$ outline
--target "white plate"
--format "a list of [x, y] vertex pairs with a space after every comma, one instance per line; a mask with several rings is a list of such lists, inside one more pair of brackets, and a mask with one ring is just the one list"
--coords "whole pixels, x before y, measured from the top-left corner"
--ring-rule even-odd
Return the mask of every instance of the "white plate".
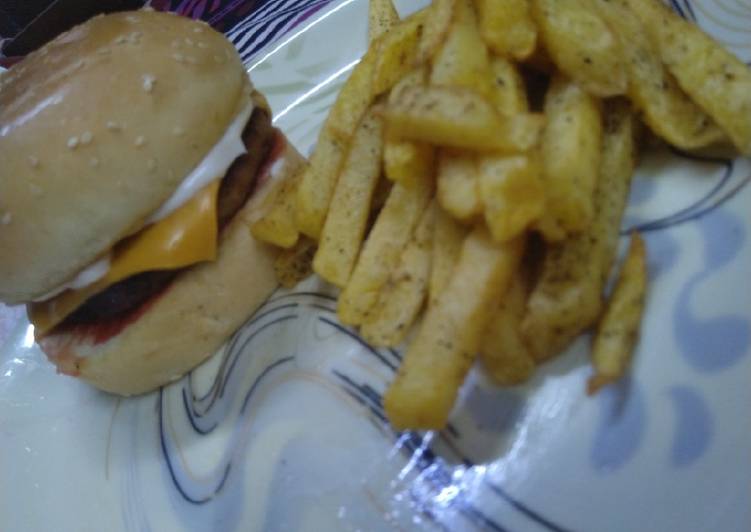
[[[583, 392], [588, 372], [586, 339], [541, 369], [530, 384], [516, 389], [496, 390], [474, 371], [449, 429], [437, 434], [394, 434], [384, 422], [379, 398], [400, 360], [397, 352], [372, 349], [336, 321], [330, 291], [312, 279], [291, 293], [280, 291], [239, 331], [228, 347], [189, 377], [152, 395], [121, 401], [57, 374], [33, 344], [32, 330], [19, 309], [1, 308], [0, 318], [0, 530], [112, 531], [231, 530], [623, 530], [748, 530], [751, 526], [751, 418], [746, 411], [751, 403], [751, 301], [749, 285], [751, 266], [750, 160], [703, 162], [674, 154], [660, 153], [645, 157], [635, 184], [624, 227], [644, 227], [649, 248], [651, 284], [643, 333], [630, 380], [589, 400]], [[365, 48], [367, 2], [353, 0], [334, 2], [247, 61], [256, 84], [268, 96], [280, 127], [307, 154], [340, 84]], [[675, 4], [728, 44], [747, 62], [751, 56], [751, 5], [748, 0], [681, 0]], [[247, 52], [248, 27], [228, 34]], [[398, 1], [403, 13], [425, 3]]]

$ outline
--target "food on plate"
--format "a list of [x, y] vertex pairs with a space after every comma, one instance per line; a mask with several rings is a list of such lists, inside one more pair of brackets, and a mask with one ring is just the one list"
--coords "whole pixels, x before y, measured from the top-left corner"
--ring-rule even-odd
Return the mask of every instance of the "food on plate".
[[588, 393], [593, 393], [605, 385], [618, 380], [624, 375], [631, 360], [634, 346], [638, 338], [638, 334], [645, 302], [647, 282], [646, 252], [644, 243], [638, 233], [632, 236], [630, 246], [608, 305], [598, 326], [592, 349], [592, 362], [595, 374], [588, 380]]
[[378, 299], [372, 310], [365, 318], [362, 324], [361, 332], [366, 341], [378, 345], [395, 347], [403, 341], [420, 312], [427, 296], [429, 277], [431, 270], [432, 249], [437, 207], [434, 201], [424, 210], [420, 221], [401, 255], [399, 263], [392, 271], [388, 280], [377, 295]]
[[97, 17], [61, 35], [11, 68], [0, 86], [0, 198], [3, 223], [0, 227], [0, 300], [11, 304], [26, 303], [37, 342], [61, 372], [79, 377], [104, 390], [125, 395], [145, 392], [176, 379], [209, 356], [278, 285], [273, 271], [277, 249], [251, 237], [250, 227], [270, 212], [281, 189], [304, 161], [271, 124], [270, 110], [263, 97], [255, 91], [232, 44], [207, 25], [169, 14], [140, 11]]
[[751, 154], [751, 73], [749, 67], [690, 22], [683, 19], [658, 2], [651, 0], [627, 0], [626, 4], [641, 21], [644, 29], [655, 43], [665, 66], [695, 103], [704, 109], [730, 138], [737, 149], [745, 155]]
[[460, 254], [447, 285], [434, 306], [429, 306], [412, 342], [408, 346], [396, 378], [384, 396], [384, 407], [391, 424], [397, 429], [431, 428], [444, 426], [465, 376], [474, 361], [484, 329], [495, 302], [500, 298], [508, 287], [523, 253], [524, 241], [523, 237], [501, 244], [495, 243], [485, 227], [478, 225], [464, 240]]
[[368, 36], [371, 43], [384, 33], [388, 31], [391, 27], [399, 21], [399, 16], [391, 0], [374, 0], [369, 2], [368, 23]]
[[538, 32], [531, 16], [529, 0], [475, 0], [481, 34], [486, 44], [494, 54], [519, 60], [528, 58], [535, 50]]
[[541, 39], [547, 54], [559, 70], [593, 96], [607, 97], [625, 93], [628, 81], [620, 42], [594, 9], [590, 9], [589, 0], [531, 0], [533, 18], [539, 29]]
[[544, 106], [546, 123], [540, 144], [542, 167], [542, 178], [547, 194], [547, 209], [555, 221], [567, 232], [582, 231], [591, 221], [593, 211], [592, 200], [597, 178], [601, 153], [602, 121], [599, 101], [575, 84], [562, 77], [555, 77], [546, 93]]
[[[686, 150], [731, 140], [740, 151], [748, 153], [751, 116], [747, 108], [749, 70], [699, 30], [659, 6], [658, 0], [440, 0], [398, 22], [386, 0], [372, 0], [371, 44], [340, 93], [322, 130], [309, 166], [296, 186], [296, 229], [311, 237], [304, 250], [315, 250], [313, 269], [341, 289], [337, 311], [342, 322], [358, 327], [364, 338], [375, 346], [405, 346], [400, 372], [384, 395], [386, 415], [396, 429], [439, 429], [444, 427], [469, 369], [478, 357], [489, 379], [500, 386], [518, 385], [533, 377], [536, 367], [564, 351], [581, 333], [596, 328], [589, 393], [622, 378], [633, 355], [646, 287], [646, 247], [636, 234], [615, 290], [607, 290], [620, 239], [620, 226], [645, 127], [667, 143]], [[286, 254], [294, 265], [297, 243]], [[266, 241], [284, 240], [272, 233]]]
[[354, 267], [362, 243], [364, 239], [372, 200], [380, 175], [383, 140], [383, 122], [379, 107], [369, 109], [353, 135], [351, 146], [342, 167], [320, 237], [318, 248], [313, 264], [314, 271], [325, 280], [341, 288], [346, 284]]

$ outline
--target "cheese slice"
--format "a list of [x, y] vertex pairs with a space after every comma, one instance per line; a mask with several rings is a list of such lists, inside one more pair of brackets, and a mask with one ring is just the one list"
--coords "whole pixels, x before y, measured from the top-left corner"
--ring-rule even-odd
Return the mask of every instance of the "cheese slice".
[[203, 261], [215, 260], [217, 253], [217, 197], [220, 180], [215, 180], [182, 206], [160, 221], [147, 227], [138, 233], [121, 241], [114, 247], [109, 270], [105, 276], [92, 284], [77, 290], [67, 290], [49, 300], [30, 304], [29, 309], [30, 322], [35, 326], [35, 335], [39, 338], [61, 322], [91, 297], [120, 281], [133, 275], [147, 271], [176, 269]]

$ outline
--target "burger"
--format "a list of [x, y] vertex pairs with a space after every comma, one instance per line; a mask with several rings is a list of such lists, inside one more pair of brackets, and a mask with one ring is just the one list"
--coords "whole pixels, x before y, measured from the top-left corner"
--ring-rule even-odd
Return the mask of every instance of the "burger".
[[203, 23], [167, 13], [137, 11], [96, 17], [56, 38], [0, 76], [0, 302], [26, 305], [37, 343], [61, 373], [82, 378], [100, 389], [123, 395], [144, 393], [176, 379], [211, 355], [275, 289], [274, 250], [252, 238], [249, 228], [268, 209], [275, 190], [305, 162], [272, 124], [267, 101], [254, 90], [236, 50], [224, 36]]

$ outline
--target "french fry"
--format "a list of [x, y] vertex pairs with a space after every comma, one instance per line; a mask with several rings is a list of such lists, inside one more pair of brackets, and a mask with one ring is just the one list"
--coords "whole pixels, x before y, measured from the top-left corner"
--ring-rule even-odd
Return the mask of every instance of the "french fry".
[[296, 198], [295, 193], [304, 169], [300, 168], [292, 177], [284, 181], [272, 200], [272, 205], [256, 220], [251, 224], [250, 229], [254, 237], [282, 248], [290, 248], [298, 242], [299, 234], [295, 221]]
[[445, 40], [433, 57], [430, 84], [436, 86], [463, 87], [473, 89], [488, 99], [492, 99], [492, 88], [489, 55], [478, 29], [476, 17], [471, 0], [456, 0], [454, 17]]
[[593, 192], [597, 181], [601, 152], [602, 122], [599, 102], [576, 85], [558, 76], [553, 81], [545, 99], [545, 112], [547, 121], [543, 134], [541, 146], [543, 166], [543, 179], [549, 200], [547, 208], [555, 220], [568, 232], [582, 231], [589, 223], [593, 213]]
[[362, 324], [361, 333], [364, 339], [373, 345], [394, 347], [401, 343], [423, 307], [426, 296], [430, 274], [433, 237], [437, 207], [434, 201], [425, 210], [412, 238], [403, 251], [399, 264], [392, 274], [389, 280], [382, 288], [373, 312], [369, 313]]
[[444, 41], [451, 25], [454, 15], [457, 0], [432, 0], [431, 5], [426, 8], [426, 19], [425, 24], [418, 48], [415, 60], [415, 64], [420, 65], [429, 61], [433, 56]]
[[639, 234], [632, 235], [628, 253], [594, 339], [592, 351], [592, 364], [594, 371], [587, 384], [587, 393], [591, 395], [603, 387], [618, 380], [625, 374], [633, 356], [633, 350], [637, 340], [642, 316], [647, 285], [647, 270], [645, 245]]
[[625, 93], [627, 88], [627, 77], [619, 42], [599, 16], [592, 10], [587, 8], [587, 0], [531, 0], [533, 17], [540, 31], [540, 37], [550, 57], [562, 72], [581, 86], [586, 91], [596, 96], [607, 97]]
[[430, 305], [434, 304], [447, 285], [459, 256], [463, 242], [467, 232], [465, 228], [461, 225], [449, 214], [442, 209], [438, 208], [436, 214], [435, 228], [432, 247], [431, 271], [429, 287]]
[[313, 258], [316, 251], [316, 242], [309, 238], [304, 236], [299, 239], [295, 245], [290, 248], [281, 250], [274, 263], [276, 277], [282, 287], [288, 288], [292, 288], [313, 273], [312, 266]]
[[490, 67], [493, 78], [493, 99], [498, 110], [505, 115], [511, 115], [526, 112], [529, 108], [524, 82], [516, 66], [505, 58], [499, 57], [492, 57]]
[[585, 231], [578, 233], [559, 243], [549, 245], [543, 261], [541, 274], [529, 297], [526, 314], [522, 323], [522, 333], [536, 361], [545, 360], [561, 350], [577, 335], [596, 321], [601, 309], [601, 294], [612, 260], [622, 214], [627, 198], [628, 188], [635, 165], [634, 119], [627, 105], [615, 102], [608, 109], [600, 170], [600, 176], [595, 193], [594, 219]]
[[[384, 172], [391, 181], [401, 183], [407, 186], [411, 186], [423, 176], [433, 171], [435, 162], [435, 149], [429, 144], [400, 139], [398, 132], [392, 132], [387, 130], [383, 156]], [[392, 101], [396, 100], [406, 87], [423, 86], [427, 83], [427, 68], [422, 67], [412, 71], [401, 79], [390, 92], [388, 99]]]
[[480, 24], [480, 31], [485, 42], [492, 52], [501, 56], [508, 56], [518, 59], [524, 59], [530, 56], [535, 49], [537, 38], [537, 29], [532, 19], [528, 0], [474, 0]]
[[624, 56], [626, 69], [629, 77], [628, 95], [637, 108], [642, 111], [644, 122], [659, 136], [674, 146], [685, 149], [693, 149], [709, 145], [723, 139], [724, 133], [704, 111], [690, 99], [686, 93], [679, 87], [674, 77], [665, 70], [659, 56], [659, 52], [653, 45], [636, 15], [622, 5], [604, 0], [593, 0], [593, 4], [601, 16], [620, 40]]
[[433, 179], [432, 172], [427, 172], [412, 186], [408, 187], [397, 183], [393, 186], [384, 206], [380, 212], [359, 256], [352, 275], [339, 298], [337, 310], [339, 319], [344, 323], [354, 325], [361, 324], [377, 301], [379, 292], [388, 279], [391, 272], [397, 266], [399, 258], [433, 193]]
[[489, 377], [497, 384], [503, 386], [518, 385], [528, 380], [533, 374], [535, 367], [535, 361], [521, 334], [521, 321], [526, 307], [527, 295], [526, 281], [521, 274], [517, 272], [490, 319], [479, 349], [480, 358]]
[[416, 182], [420, 177], [432, 171], [435, 164], [435, 150], [430, 144], [387, 138], [384, 145], [384, 153], [383, 158], [384, 172], [388, 179], [406, 186], [417, 186]]
[[457, 219], [467, 221], [482, 212], [482, 206], [479, 187], [476, 162], [474, 154], [461, 151], [455, 151], [444, 149], [438, 153], [437, 172], [437, 199], [443, 209]]
[[544, 121], [542, 116], [530, 113], [519, 114], [503, 118], [492, 104], [470, 89], [437, 87], [410, 87], [402, 92], [399, 98], [388, 104], [385, 114], [389, 129], [400, 132], [403, 138], [430, 143], [435, 145], [473, 150], [495, 150], [503, 152], [525, 151], [537, 144]]
[[747, 155], [751, 154], [751, 69], [693, 24], [683, 19], [658, 2], [651, 0], [626, 0], [627, 5], [641, 21], [650, 37], [657, 43], [662, 61], [681, 87], [699, 106], [705, 110], [726, 133], [740, 152]]
[[376, 58], [373, 70], [373, 77], [371, 90], [373, 99], [389, 91], [396, 83], [413, 70], [416, 59], [417, 49], [424, 27], [427, 13], [423, 10], [415, 13], [392, 27], [389, 32], [381, 36], [375, 46], [376, 50]]
[[342, 288], [347, 282], [358, 255], [362, 243], [371, 206], [371, 200], [380, 176], [380, 168], [383, 140], [383, 125], [379, 106], [374, 106], [364, 116], [353, 137], [351, 147], [342, 168], [320, 238], [319, 246], [313, 262], [314, 271], [324, 279]]
[[484, 217], [494, 239], [501, 242], [514, 238], [542, 215], [545, 205], [545, 192], [541, 179], [541, 168], [534, 153], [521, 155], [495, 157], [489, 156], [478, 158], [477, 165], [479, 193], [484, 209]]
[[308, 167], [297, 188], [295, 220], [299, 231], [318, 241], [339, 174], [340, 167], [349, 147], [350, 140], [357, 126], [371, 102], [370, 94], [374, 63], [376, 56], [372, 48], [364, 56], [344, 85], [324, 125]]
[[394, 25], [398, 23], [400, 19], [392, 0], [369, 0], [368, 23], [368, 39], [371, 44], [382, 35], [390, 30]]
[[542, 236], [545, 241], [549, 243], [554, 243], [563, 241], [566, 237], [566, 232], [547, 209], [548, 200], [546, 199], [545, 206], [542, 214], [532, 225], [532, 229]]
[[396, 378], [384, 396], [384, 409], [394, 429], [439, 429], [445, 425], [459, 389], [474, 359], [484, 330], [491, 315], [493, 304], [506, 289], [518, 265], [524, 246], [523, 238], [498, 245], [494, 242], [485, 228], [479, 225], [468, 236], [463, 244], [460, 257], [447, 286], [435, 305], [429, 307], [414, 339], [408, 347]]

